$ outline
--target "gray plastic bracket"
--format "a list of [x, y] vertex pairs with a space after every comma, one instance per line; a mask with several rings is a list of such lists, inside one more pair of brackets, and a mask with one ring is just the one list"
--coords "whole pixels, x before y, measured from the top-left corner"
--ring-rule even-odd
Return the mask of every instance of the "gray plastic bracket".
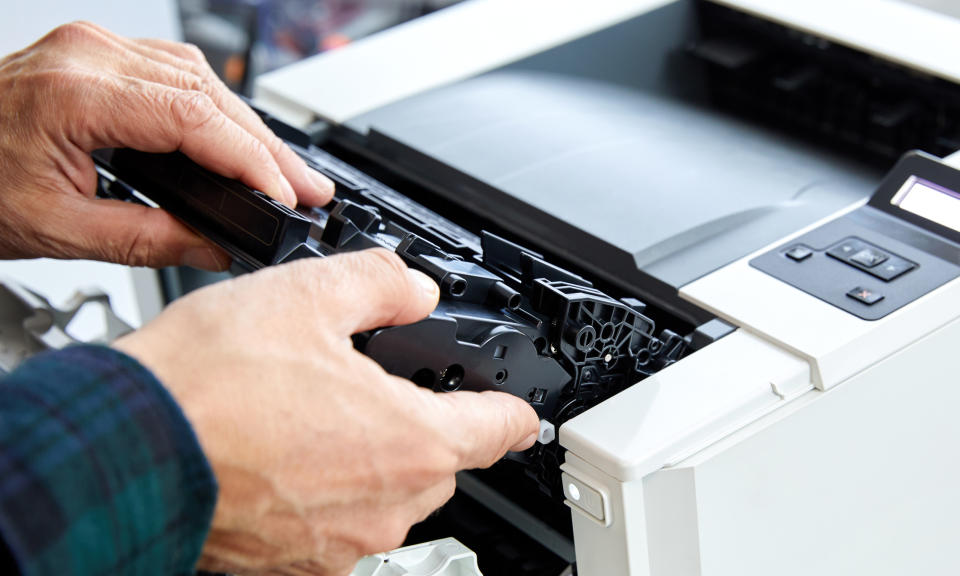
[[454, 538], [446, 538], [426, 543], [405, 547], [388, 553], [371, 556], [361, 559], [351, 576], [482, 576], [477, 563], [476, 554]]
[[118, 317], [111, 307], [109, 296], [99, 289], [81, 289], [62, 308], [55, 307], [44, 297], [7, 278], [0, 278], [0, 372], [8, 373], [29, 357], [46, 350], [57, 349], [82, 342], [69, 334], [67, 328], [80, 311], [89, 305], [99, 305], [103, 313], [106, 327], [104, 334], [86, 342], [107, 344], [134, 329]]

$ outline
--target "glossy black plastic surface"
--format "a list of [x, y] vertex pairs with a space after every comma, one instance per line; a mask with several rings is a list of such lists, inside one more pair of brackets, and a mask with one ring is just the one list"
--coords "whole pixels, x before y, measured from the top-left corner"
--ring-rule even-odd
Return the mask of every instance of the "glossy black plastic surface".
[[[617, 299], [594, 287], [589, 280], [544, 259], [542, 255], [489, 232], [474, 234], [317, 148], [292, 145], [312, 167], [335, 180], [336, 197], [327, 207], [293, 210], [237, 182], [208, 173], [181, 154], [150, 154], [127, 150], [100, 150], [94, 155], [101, 168], [101, 193], [110, 197], [149, 199], [228, 251], [240, 267], [249, 271], [306, 257], [318, 257], [379, 246], [396, 252], [408, 265], [431, 276], [441, 288], [440, 304], [427, 319], [411, 325], [382, 328], [354, 336], [355, 346], [390, 372], [440, 392], [499, 390], [527, 400], [541, 418], [556, 426], [679, 359], [691, 346], [693, 335], [682, 336], [668, 329], [658, 332], [643, 303], [635, 298]], [[517, 456], [546, 490], [554, 488], [562, 455], [556, 440]], [[697, 338], [696, 347], [708, 344], [713, 338]]]

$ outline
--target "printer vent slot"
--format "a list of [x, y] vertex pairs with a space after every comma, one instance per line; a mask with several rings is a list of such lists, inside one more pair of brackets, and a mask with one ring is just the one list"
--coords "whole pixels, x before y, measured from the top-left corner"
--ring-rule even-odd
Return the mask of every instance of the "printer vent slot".
[[705, 65], [708, 98], [718, 108], [755, 121], [766, 127], [777, 127], [791, 134], [808, 138], [848, 155], [886, 166], [906, 151], [918, 148], [941, 157], [960, 149], [960, 86], [830, 41], [820, 37], [707, 1], [698, 3], [700, 38], [689, 46], [688, 53]]

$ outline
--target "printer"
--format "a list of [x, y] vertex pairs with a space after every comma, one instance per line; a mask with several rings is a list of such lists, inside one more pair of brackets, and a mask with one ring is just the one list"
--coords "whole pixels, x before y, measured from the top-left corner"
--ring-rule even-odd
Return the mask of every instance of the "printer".
[[491, 231], [508, 246], [522, 245], [620, 297], [636, 299], [657, 328], [688, 336], [689, 350], [632, 385], [568, 415], [539, 446], [553, 446], [554, 460], [539, 459], [545, 475], [509, 458], [490, 470], [462, 473], [454, 500], [410, 533], [411, 545], [451, 536], [476, 553], [483, 573], [534, 576], [958, 574], [960, 559], [953, 551], [960, 532], [960, 390], [953, 361], [960, 341], [960, 173], [943, 159], [960, 146], [960, 21], [894, 0], [812, 0], [774, 3], [757, 0], [526, 0], [473, 0], [257, 79], [255, 99], [282, 137], [294, 137], [468, 229]]

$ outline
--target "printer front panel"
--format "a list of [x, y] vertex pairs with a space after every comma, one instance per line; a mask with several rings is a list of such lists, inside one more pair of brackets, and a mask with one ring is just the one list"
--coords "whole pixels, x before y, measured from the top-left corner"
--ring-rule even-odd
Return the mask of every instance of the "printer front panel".
[[[829, 353], [819, 358], [798, 354], [794, 359], [809, 369], [792, 375], [771, 370], [769, 392], [780, 402], [755, 403], [737, 419], [731, 406], [721, 407], [699, 423], [713, 421], [712, 434], [696, 434], [684, 428], [686, 441], [665, 442], [661, 451], [647, 450], [648, 459], [623, 459], [620, 469], [611, 466], [611, 456], [629, 454], [629, 445], [642, 439], [643, 421], [656, 417], [656, 391], [639, 387], [626, 391], [563, 426], [560, 440], [569, 449], [564, 470], [576, 480], [589, 483], [607, 498], [608, 510], [602, 522], [571, 502], [578, 567], [582, 576], [690, 575], [711, 576], [738, 575], [957, 574], [960, 564], [954, 553], [960, 499], [949, 497], [960, 482], [960, 460], [954, 456], [953, 444], [960, 436], [960, 421], [951, 409], [960, 402], [952, 360], [960, 334], [960, 311], [946, 305], [960, 298], [960, 279], [952, 281], [882, 321], [864, 321], [785, 284], [795, 294], [800, 310], [822, 310], [806, 320], [815, 324], [838, 313], [850, 317], [850, 324], [835, 323], [840, 333], [861, 324], [864, 331], [846, 334], [849, 339], [832, 339], [830, 323], [806, 327], [827, 343], [843, 342], [836, 352], [846, 363], [835, 362]], [[700, 362], [706, 374], [713, 365], [715, 386], [731, 389], [751, 377], [751, 356], [733, 353], [725, 362], [710, 356], [746, 334], [758, 352], [767, 345], [787, 355], [796, 355], [770, 335], [743, 329], [652, 377], [650, 386], [666, 388], [672, 375]], [[732, 269], [760, 281], [780, 282], [747, 265]], [[822, 363], [829, 386], [814, 387]], [[646, 403], [633, 403], [641, 390], [647, 391]], [[880, 350], [879, 354], [854, 353], [861, 347]], [[792, 316], [779, 322], [803, 323], [804, 319]], [[682, 377], [673, 383], [682, 387], [690, 378]], [[739, 364], [742, 378], [729, 371]]]
[[960, 462], [954, 446], [960, 435], [960, 421], [953, 412], [960, 398], [951, 361], [960, 337], [960, 322], [955, 321], [829, 391], [815, 390], [682, 462], [649, 475], [643, 482], [643, 510], [622, 509], [628, 522], [644, 523], [650, 574], [658, 576], [768, 576], [842, 576], [860, 574], [899, 576], [904, 574], [949, 575], [960, 573], [960, 558], [955, 553], [960, 501], [955, 495], [960, 476]]
[[[564, 472], [579, 482], [593, 481], [612, 506], [601, 521], [566, 493], [573, 512], [578, 559], [583, 558], [581, 575], [619, 574], [617, 566], [628, 566], [624, 574], [686, 575], [837, 574], [955, 574], [960, 567], [951, 553], [957, 533], [960, 499], [946, 498], [960, 481], [960, 460], [938, 442], [960, 438], [960, 422], [950, 410], [960, 399], [951, 360], [960, 337], [960, 281], [957, 277], [960, 232], [949, 227], [952, 201], [960, 214], [960, 173], [933, 158], [910, 154], [891, 172], [867, 206], [857, 205], [684, 287], [680, 294], [739, 328], [738, 332], [687, 358], [564, 425], [559, 435], [568, 452]], [[815, 279], [826, 286], [852, 280], [848, 274], [858, 274], [888, 288], [895, 305], [872, 318], [809, 289]], [[697, 381], [713, 385], [715, 411], [695, 415]], [[785, 276], [770, 261], [801, 266], [815, 258], [824, 266]], [[914, 266], [884, 281], [882, 265], [902, 261]], [[669, 404], [670, 392], [689, 391], [685, 403]], [[764, 400], [759, 388], [744, 387], [749, 380], [765, 385], [770, 396]], [[848, 295], [849, 302], [867, 309], [873, 304]], [[910, 200], [917, 189], [928, 202]], [[929, 202], [941, 207], [938, 211], [924, 210]]]

